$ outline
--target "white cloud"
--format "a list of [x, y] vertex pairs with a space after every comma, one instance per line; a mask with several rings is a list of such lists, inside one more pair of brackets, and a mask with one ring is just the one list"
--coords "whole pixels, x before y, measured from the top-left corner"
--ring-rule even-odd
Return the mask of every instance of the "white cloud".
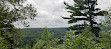
[[[65, 1], [71, 5], [73, 4], [73, 0], [28, 0], [27, 3], [29, 3], [33, 5], [33, 6], [37, 8], [38, 14], [36, 18], [36, 21], [30, 21], [30, 23], [29, 23], [31, 28], [35, 27], [33, 28], [40, 27], [45, 27], [45, 26], [53, 28], [51, 27], [66, 27], [71, 25], [69, 24], [67, 24], [67, 20], [62, 19], [61, 16], [66, 16], [66, 17], [70, 15], [70, 14], [66, 12], [65, 7], [66, 6], [62, 3]], [[104, 9], [108, 8], [107, 7], [111, 5], [111, 3], [110, 5], [111, 0], [106, 0], [108, 1], [104, 0], [98, 0], [99, 6], [96, 6], [101, 8]], [[21, 26], [16, 25], [16, 26], [20, 27], [24, 27], [20, 25]]]
[[104, 10], [105, 10], [109, 7], [111, 7], [111, 0], [98, 0], [98, 7]]

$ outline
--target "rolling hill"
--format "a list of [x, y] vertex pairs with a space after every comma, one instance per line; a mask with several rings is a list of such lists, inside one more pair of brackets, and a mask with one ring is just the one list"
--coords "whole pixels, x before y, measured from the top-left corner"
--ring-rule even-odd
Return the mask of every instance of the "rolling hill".
[[[23, 40], [27, 41], [28, 40], [36, 38], [40, 38], [41, 33], [43, 32], [44, 28], [22, 28], [24, 29], [20, 29], [20, 31], [23, 36]], [[49, 32], [54, 33], [54, 38], [57, 38], [65, 35], [66, 31], [67, 31], [66, 28], [48, 28]]]

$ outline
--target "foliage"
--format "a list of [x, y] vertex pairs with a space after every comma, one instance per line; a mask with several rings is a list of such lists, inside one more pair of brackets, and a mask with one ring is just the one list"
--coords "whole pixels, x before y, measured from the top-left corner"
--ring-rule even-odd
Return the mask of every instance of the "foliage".
[[[37, 15], [35, 15], [36, 13], [35, 9], [31, 6], [33, 5], [29, 5], [29, 4], [25, 6], [26, 5], [22, 5], [25, 3], [25, 0], [0, 0], [0, 35], [1, 41], [0, 39], [1, 43], [1, 46], [4, 46], [2, 47], [0, 47], [0, 49], [2, 48], [3, 49], [13, 49], [18, 48], [21, 44], [20, 45], [21, 41], [21, 37], [19, 32], [17, 28], [15, 28], [15, 27], [12, 23], [20, 20], [23, 25], [24, 23], [24, 26], [29, 26], [26, 24], [28, 23], [22, 20], [31, 19], [35, 19], [33, 18]], [[7, 44], [4, 44], [5, 43]]]
[[[94, 7], [97, 6], [97, 0], [74, 0], [74, 5], [73, 6], [66, 4], [68, 3], [63, 3], [66, 5], [66, 9], [68, 9], [67, 13], [68, 12], [71, 13], [70, 18], [64, 17], [62, 18], [67, 19], [69, 19], [68, 23], [69, 21], [69, 25], [71, 23], [75, 23], [80, 21], [89, 22], [89, 24], [86, 23], [82, 24], [78, 24], [77, 26], [77, 24], [68, 28], [69, 29], [76, 30], [81, 30], [85, 28], [83, 27], [90, 26], [91, 26], [92, 29], [90, 30], [93, 31], [94, 34], [98, 37], [99, 37], [98, 34], [98, 33], [100, 29], [98, 26], [98, 24], [95, 20], [97, 19], [94, 19], [98, 16], [105, 16], [103, 15], [107, 13], [107, 11], [99, 10], [101, 9]], [[80, 31], [75, 34], [77, 34], [81, 32], [82, 31]], [[95, 31], [97, 32], [94, 32]]]
[[[76, 31], [70, 31], [66, 32], [65, 36], [63, 38], [59, 39], [57, 38], [53, 38], [52, 34], [50, 32], [49, 33], [47, 29], [44, 30], [42, 36], [41, 34], [41, 39], [34, 39], [35, 42], [36, 40], [35, 44], [32, 44], [34, 45], [30, 48], [29, 47], [30, 47], [30, 45], [26, 46], [27, 48], [28, 49], [29, 48], [30, 49], [103, 49], [103, 48], [106, 49], [110, 49], [110, 44], [111, 46], [110, 41], [111, 39], [110, 38], [111, 36], [107, 36], [108, 34], [105, 35], [104, 33], [107, 33], [103, 31], [100, 32], [100, 36], [103, 38], [99, 38], [94, 35], [96, 34], [94, 34], [90, 31], [91, 29], [90, 25], [89, 27], [85, 27], [85, 29], [81, 31], [83, 32], [76, 35], [76, 33], [75, 35]], [[62, 42], [64, 43], [59, 43], [61, 39], [64, 40]]]
[[52, 49], [50, 48], [56, 44], [54, 40], [56, 39], [53, 39], [53, 34], [49, 32], [47, 28], [45, 28], [41, 36], [41, 39], [37, 41], [37, 42], [34, 46], [33, 48], [36, 49]]
[[40, 38], [34, 39], [33, 40], [30, 44], [28, 44], [23, 48], [26, 49], [52, 49], [52, 47], [53, 47], [57, 44], [56, 41], [56, 40], [53, 36], [54, 34], [49, 32], [47, 28], [46, 27], [42, 33]]
[[[0, 21], [2, 25], [1, 27], [3, 28], [4, 26], [4, 28], [9, 27], [12, 27], [10, 26], [11, 24], [11, 23], [15, 22], [19, 20], [19, 21], [22, 20], [26, 20], [27, 18], [30, 19], [34, 19], [34, 18], [36, 15], [36, 10], [31, 6], [33, 5], [27, 4], [25, 7], [24, 2], [26, 1], [22, 0], [7, 0], [3, 1], [5, 0], [0, 0]], [[25, 21], [21, 21], [21, 23], [25, 24], [23, 25], [27, 24]], [[7, 27], [7, 25], [8, 25], [8, 26]]]
[[108, 15], [105, 16], [105, 21], [102, 21], [101, 27], [103, 31], [99, 32], [99, 35], [103, 38], [100, 38], [101, 43], [102, 42], [106, 49], [111, 49], [111, 17], [110, 19], [111, 15], [111, 11], [110, 9]]
[[[24, 2], [24, 0], [0, 0], [0, 11], [1, 9], [0, 14], [0, 49], [111, 49], [111, 34], [110, 27], [107, 26], [110, 26], [111, 21], [110, 16], [111, 16], [110, 12], [109, 14], [106, 18], [105, 23], [101, 24], [101, 29], [102, 27], [103, 31], [101, 31], [98, 33], [99, 37], [98, 38], [96, 34], [92, 34], [98, 31], [96, 30], [98, 29], [93, 30], [94, 28], [93, 24], [97, 24], [96, 22], [94, 23], [93, 16], [97, 16], [99, 15], [103, 16], [104, 15], [106, 11], [101, 11], [97, 8], [95, 8], [97, 0], [74, 0], [75, 2], [75, 7], [71, 6], [66, 3], [64, 4], [68, 7], [66, 8], [72, 10], [67, 12], [73, 13], [71, 14], [73, 15], [69, 17], [71, 17], [69, 23], [78, 22], [76, 21], [82, 20], [86, 20], [90, 22], [90, 25], [89, 25], [85, 23], [84, 23], [82, 27], [85, 27], [81, 29], [77, 29], [76, 31], [72, 31], [72, 30], [67, 32], [63, 37], [60, 38], [56, 37], [58, 38], [53, 37], [55, 36], [55, 34], [50, 32], [50, 29], [49, 31], [46, 27], [43, 31], [39, 36], [41, 37], [39, 38], [33, 39], [28, 42], [29, 43], [23, 44], [26, 46], [21, 46], [23, 42], [21, 38], [22, 38], [20, 34], [19, 29], [14, 27], [15, 26], [11, 23], [21, 20], [26, 20], [27, 18], [34, 19], [36, 13], [34, 12], [36, 12], [32, 7], [32, 5], [28, 5], [26, 6], [22, 5]], [[72, 16], [84, 16], [87, 18], [76, 18]], [[27, 26], [25, 21], [23, 21], [23, 24]], [[81, 33], [76, 34], [76, 32], [79, 32], [77, 31], [81, 31]], [[81, 28], [80, 26], [76, 25], [77, 28]], [[64, 19], [68, 19], [70, 18], [66, 18]], [[94, 12], [97, 11], [97, 13]], [[85, 10], [86, 12], [83, 11]], [[87, 10], [88, 8], [88, 12]], [[27, 17], [28, 16], [30, 17]], [[84, 26], [85, 25], [87, 26]]]
[[89, 27], [88, 27], [83, 30], [81, 31], [83, 32], [77, 35], [75, 35], [75, 31], [68, 32], [65, 37], [64, 40], [64, 45], [65, 49], [102, 49], [103, 47], [103, 45], [102, 44], [97, 42], [97, 37], [91, 32]]
[[[40, 38], [42, 33], [43, 33], [44, 29], [45, 28], [22, 28], [24, 29], [20, 29], [20, 31], [23, 36], [23, 40], [26, 42], [27, 42], [32, 39], [36, 38]], [[67, 31], [66, 28], [48, 28], [48, 30], [50, 33], [54, 33], [53, 37], [54, 35], [54, 38], [61, 38], [59, 37], [64, 36], [66, 31]]]
[[[4, 38], [0, 36], [0, 49], [4, 49], [4, 48], [8, 49], [9, 47], [10, 46], [8, 41], [6, 40], [4, 40]], [[1, 34], [1, 29], [0, 32]], [[4, 31], [4, 33], [5, 33], [5, 32]]]

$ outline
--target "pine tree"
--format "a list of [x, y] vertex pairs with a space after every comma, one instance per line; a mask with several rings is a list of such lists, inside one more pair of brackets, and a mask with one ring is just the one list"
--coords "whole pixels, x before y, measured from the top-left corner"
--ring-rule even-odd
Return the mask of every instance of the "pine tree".
[[71, 23], [75, 23], [79, 21], [89, 22], [89, 24], [87, 23], [76, 25], [69, 27], [68, 29], [77, 30], [80, 31], [76, 33], [76, 34], [80, 33], [83, 28], [84, 30], [84, 27], [89, 26], [93, 29], [90, 30], [97, 36], [95, 37], [99, 37], [99, 35], [97, 34], [100, 30], [100, 27], [98, 27], [98, 23], [94, 20], [97, 20], [95, 18], [98, 16], [104, 16], [105, 13], [107, 13], [107, 11], [103, 11], [100, 9], [95, 7], [97, 4], [98, 6], [97, 1], [98, 0], [74, 0], [74, 6], [72, 6], [68, 4], [65, 2], [63, 3], [67, 6], [66, 9], [70, 10], [66, 12], [72, 13], [71, 14], [69, 18], [67, 17], [62, 17], [65, 19], [69, 19], [68, 23], [70, 24]]

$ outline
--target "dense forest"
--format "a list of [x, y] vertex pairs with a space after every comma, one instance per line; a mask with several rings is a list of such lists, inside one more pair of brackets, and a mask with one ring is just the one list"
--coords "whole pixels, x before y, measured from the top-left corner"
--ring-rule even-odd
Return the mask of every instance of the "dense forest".
[[[27, 24], [30, 23], [26, 21], [27, 19], [34, 20], [36, 19], [34, 19], [37, 15], [37, 9], [35, 8], [30, 4], [25, 4], [26, 0], [0, 0], [0, 49], [111, 49], [111, 16], [111, 11], [110, 7], [108, 10], [101, 10], [101, 9], [96, 7], [98, 4], [97, 0], [73, 0], [74, 4], [72, 5], [70, 5], [66, 2], [64, 2], [65, 7], [67, 10], [67, 12], [71, 14], [69, 17], [62, 17], [64, 16], [60, 17], [64, 19], [69, 19], [68, 24], [76, 23], [77, 22], [82, 21], [85, 23], [81, 24], [76, 24], [67, 28], [34, 28], [16, 28], [14, 24], [12, 23], [19, 21], [22, 25], [26, 27], [30, 27], [31, 26]], [[100, 17], [104, 17], [105, 20], [98, 23], [98, 21], [94, 21], [98, 18], [95, 18], [101, 16]]]
[[[24, 29], [20, 29], [20, 31], [22, 35], [23, 40], [25, 41], [29, 41], [30, 39], [39, 38], [40, 38], [42, 33], [44, 29], [45, 28], [22, 28]], [[48, 28], [48, 31], [52, 33], [53, 35], [54, 33], [54, 38], [60, 38], [64, 36], [66, 31], [67, 31], [67, 28]]]

